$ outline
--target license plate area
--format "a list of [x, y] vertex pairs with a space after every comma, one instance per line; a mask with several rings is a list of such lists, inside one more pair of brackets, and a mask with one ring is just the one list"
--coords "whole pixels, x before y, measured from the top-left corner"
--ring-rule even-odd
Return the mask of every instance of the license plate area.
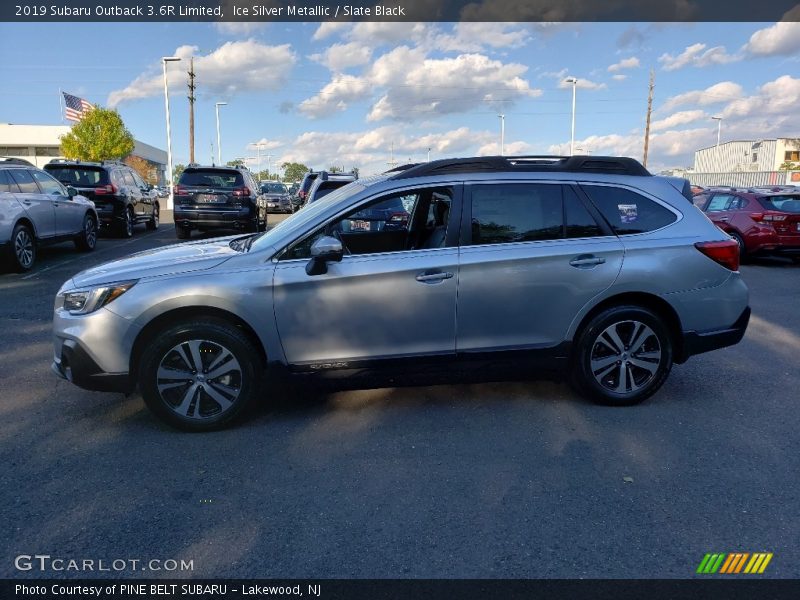
[[370, 221], [362, 220], [352, 220], [351, 223], [351, 229], [355, 231], [368, 231], [371, 229], [371, 225]]
[[227, 199], [226, 196], [214, 194], [198, 194], [195, 196], [197, 203], [210, 204], [214, 204], [225, 203]]

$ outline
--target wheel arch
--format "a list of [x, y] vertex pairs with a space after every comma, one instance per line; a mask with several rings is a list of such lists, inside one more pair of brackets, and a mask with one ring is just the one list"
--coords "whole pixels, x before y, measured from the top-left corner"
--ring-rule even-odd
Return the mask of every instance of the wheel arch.
[[166, 328], [182, 321], [200, 318], [215, 318], [226, 322], [242, 331], [258, 351], [262, 365], [265, 369], [268, 361], [264, 345], [255, 331], [245, 320], [231, 312], [220, 308], [208, 306], [190, 306], [182, 307], [167, 311], [159, 315], [146, 324], [136, 337], [132, 346], [129, 369], [129, 373], [133, 376], [137, 375], [142, 356], [148, 344], [160, 334]]
[[18, 218], [11, 230], [13, 233], [13, 230], [16, 226], [21, 224], [27, 226], [31, 231], [34, 237], [34, 241], [38, 242], [39, 238], [36, 228], [32, 220], [27, 216], [23, 216]]
[[[679, 316], [673, 307], [665, 300], [656, 295], [643, 292], [625, 292], [604, 299], [596, 305], [585, 314], [576, 328], [572, 338], [573, 342], [577, 341], [583, 331], [594, 317], [603, 311], [618, 306], [637, 306], [649, 309], [665, 320], [673, 345], [673, 361], [678, 364], [686, 362], [681, 322]], [[574, 342], [572, 346], [574, 353], [577, 346]]]

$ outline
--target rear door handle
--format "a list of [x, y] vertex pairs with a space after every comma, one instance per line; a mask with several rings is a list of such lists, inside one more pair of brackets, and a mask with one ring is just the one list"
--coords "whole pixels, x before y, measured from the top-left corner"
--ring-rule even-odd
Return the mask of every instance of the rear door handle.
[[415, 279], [419, 282], [428, 283], [433, 283], [445, 280], [453, 277], [453, 273], [445, 272], [440, 272], [434, 273], [424, 272], [417, 275]]
[[719, 220], [722, 221], [728, 221], [729, 219], [729, 217], [720, 217]]
[[605, 258], [593, 256], [594, 255], [581, 255], [577, 257], [570, 260], [569, 265], [580, 268], [581, 267], [589, 267], [596, 266], [602, 264], [606, 262]]

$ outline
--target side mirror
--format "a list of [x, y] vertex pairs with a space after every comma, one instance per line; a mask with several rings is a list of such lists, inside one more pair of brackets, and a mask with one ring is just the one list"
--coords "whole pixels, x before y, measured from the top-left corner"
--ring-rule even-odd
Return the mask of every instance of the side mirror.
[[74, 198], [78, 193], [79, 192], [75, 188], [71, 186], [67, 186], [67, 193], [70, 199]]
[[306, 266], [306, 271], [308, 275], [319, 275], [327, 273], [327, 262], [338, 262], [342, 260], [343, 254], [343, 247], [341, 241], [331, 236], [323, 236], [313, 243], [310, 250], [312, 257]]

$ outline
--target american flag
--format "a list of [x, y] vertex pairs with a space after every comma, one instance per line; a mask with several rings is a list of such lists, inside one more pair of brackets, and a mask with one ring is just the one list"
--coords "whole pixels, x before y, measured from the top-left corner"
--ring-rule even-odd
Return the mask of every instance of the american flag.
[[83, 99], [69, 94], [65, 92], [62, 92], [65, 102], [65, 118], [72, 121], [80, 121], [88, 111], [94, 108], [94, 105]]

